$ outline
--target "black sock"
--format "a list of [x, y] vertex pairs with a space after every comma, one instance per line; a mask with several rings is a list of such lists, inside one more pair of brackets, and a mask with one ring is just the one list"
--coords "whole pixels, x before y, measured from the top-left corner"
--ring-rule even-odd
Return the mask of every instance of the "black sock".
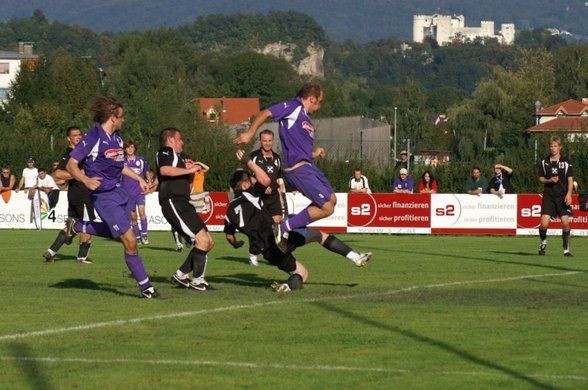
[[85, 259], [88, 257], [91, 244], [91, 240], [88, 241], [80, 244], [78, 254], [78, 259]]
[[205, 272], [207, 261], [207, 252], [206, 252], [195, 247], [193, 249], [194, 254], [192, 259], [193, 277], [196, 278], [203, 277]]
[[61, 247], [65, 244], [66, 238], [66, 236], [62, 229], [60, 230], [55, 240], [51, 246], [50, 247], [51, 250], [55, 253], [57, 253]]
[[302, 276], [296, 273], [292, 274], [291, 275], [286, 282], [292, 291], [293, 290], [301, 289], [303, 285], [303, 280]]
[[193, 264], [194, 250], [197, 248], [193, 248], [188, 254], [186, 259], [183, 264], [179, 267], [179, 270], [185, 274], [189, 274], [192, 271], [193, 267], [192, 262]]
[[569, 248], [570, 230], [566, 230], [568, 231], [562, 231], [563, 248], [564, 250], [568, 250]]
[[541, 240], [544, 241], [547, 239], [547, 229], [543, 229], [539, 228], [539, 235]]
[[352, 251], [352, 249], [339, 239], [335, 236], [329, 235], [327, 239], [325, 241], [323, 245], [325, 248], [340, 255], [345, 257], [348, 253]]

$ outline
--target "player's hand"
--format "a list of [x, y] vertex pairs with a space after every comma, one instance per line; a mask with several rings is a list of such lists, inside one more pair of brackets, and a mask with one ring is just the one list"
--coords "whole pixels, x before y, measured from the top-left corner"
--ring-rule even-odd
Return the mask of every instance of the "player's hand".
[[90, 190], [92, 191], [97, 189], [100, 186], [102, 178], [100, 177], [94, 177], [90, 178], [87, 178], [84, 182], [85, 186]]
[[554, 176], [550, 178], [551, 182], [554, 183], [558, 183], [559, 181], [559, 176]]
[[237, 145], [245, 144], [249, 143], [252, 137], [248, 132], [244, 132], [240, 134], [235, 138], [234, 137], [233, 143]]
[[235, 154], [238, 160], [245, 165], [251, 160], [249, 156], [241, 149], [238, 149]]
[[272, 191], [271, 187], [266, 187], [265, 192], [265, 194], [269, 195], [273, 192]]
[[139, 182], [140, 188], [141, 186], [142, 191], [144, 194], [149, 192], [149, 186], [145, 181], [144, 179], [140, 178]]
[[572, 196], [570, 195], [566, 195], [564, 201], [567, 206], [570, 206], [572, 203]]

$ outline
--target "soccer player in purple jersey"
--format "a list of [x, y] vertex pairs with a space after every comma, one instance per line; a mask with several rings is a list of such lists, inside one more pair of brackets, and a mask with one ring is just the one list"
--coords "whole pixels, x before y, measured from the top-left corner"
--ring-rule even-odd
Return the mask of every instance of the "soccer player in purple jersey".
[[[126, 176], [123, 176], [122, 184], [128, 192], [130, 199], [130, 206], [131, 210], [130, 215], [133, 232], [137, 241], [145, 245], [149, 244], [148, 237], [148, 223], [145, 211], [145, 194], [142, 190], [138, 181]], [[131, 140], [124, 141], [125, 165], [142, 178], [146, 180], [146, 172], [150, 169], [149, 165], [142, 156], [136, 155], [136, 144]], [[148, 192], [152, 192], [157, 186], [157, 178], [150, 186]], [[137, 210], [140, 218], [140, 231], [137, 219]]]
[[[103, 222], [91, 221], [81, 221], [70, 218], [67, 222], [67, 233], [69, 242], [77, 232], [86, 232], [93, 235], [118, 239], [123, 243], [125, 261], [134, 278], [138, 283], [142, 297], [150, 299], [160, 296], [156, 290], [152, 287], [141, 257], [138, 252], [136, 240], [132, 230], [130, 220], [129, 197], [127, 191], [120, 185], [122, 174], [139, 182], [142, 191], [148, 191], [148, 186], [144, 179], [124, 165], [123, 142], [118, 131], [124, 122], [125, 114], [123, 105], [112, 97], [100, 97], [93, 103], [92, 110], [94, 114], [95, 127], [89, 131], [71, 153], [67, 168], [73, 178], [83, 183], [91, 192], [91, 198], [95, 208]], [[77, 167], [80, 162], [83, 169]]]
[[284, 253], [287, 249], [287, 240], [289, 232], [295, 229], [304, 227], [317, 220], [330, 216], [334, 211], [336, 203], [336, 196], [327, 178], [313, 163], [313, 158], [324, 157], [325, 153], [324, 149], [319, 147], [313, 150], [314, 126], [309, 115], [319, 110], [324, 97], [323, 91], [320, 85], [311, 82], [304, 85], [298, 93], [295, 99], [282, 102], [261, 111], [246, 132], [242, 133], [234, 139], [234, 144], [246, 144], [251, 140], [260, 126], [269, 118], [279, 122], [279, 132], [284, 160], [283, 177], [294, 187], [312, 202], [308, 207], [292, 217], [272, 226], [277, 245]]

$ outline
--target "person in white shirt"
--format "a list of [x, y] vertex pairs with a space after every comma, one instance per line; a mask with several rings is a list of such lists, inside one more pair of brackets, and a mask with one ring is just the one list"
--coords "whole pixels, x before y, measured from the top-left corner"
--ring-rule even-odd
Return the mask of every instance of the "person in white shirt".
[[36, 185], [38, 175], [38, 171], [35, 166], [35, 161], [32, 157], [27, 160], [27, 166], [23, 170], [21, 178], [18, 186], [15, 191], [18, 192], [24, 188], [26, 194], [28, 190]]
[[38, 177], [37, 184], [32, 188], [37, 188], [41, 191], [46, 193], [48, 198], [49, 209], [53, 209], [56, 205], [59, 199], [60, 192], [59, 188], [56, 184], [52, 176], [47, 174], [45, 168], [38, 168]]
[[350, 178], [349, 183], [349, 193], [366, 193], [370, 194], [371, 192], [369, 185], [368, 180], [366, 176], [362, 175], [361, 169], [357, 168], [354, 171], [354, 175]]

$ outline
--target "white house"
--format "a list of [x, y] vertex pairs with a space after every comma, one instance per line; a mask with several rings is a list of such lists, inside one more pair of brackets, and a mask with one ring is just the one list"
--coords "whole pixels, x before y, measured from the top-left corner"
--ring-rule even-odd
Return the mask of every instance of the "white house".
[[19, 52], [0, 51], [0, 104], [6, 102], [8, 95], [8, 93], [22, 66], [35, 67], [38, 56], [32, 53], [33, 45], [31, 43], [19, 42]]

